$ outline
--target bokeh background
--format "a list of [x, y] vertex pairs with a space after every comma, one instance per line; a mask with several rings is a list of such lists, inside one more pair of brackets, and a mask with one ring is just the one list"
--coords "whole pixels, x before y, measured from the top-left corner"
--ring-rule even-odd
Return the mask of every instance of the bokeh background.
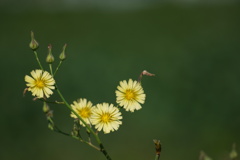
[[[38, 68], [34, 55], [28, 47], [30, 40], [30, 31], [34, 31], [36, 38], [41, 45], [38, 51], [40, 59], [44, 64], [48, 44], [52, 44], [55, 57], [57, 58], [64, 44], [67, 43], [67, 59], [61, 67], [56, 77], [58, 84], [69, 103], [81, 97], [91, 100], [94, 104], [104, 102], [115, 103], [115, 91], [119, 81], [131, 78], [136, 79], [143, 70], [155, 73], [156, 77], [143, 77], [142, 83], [147, 96], [146, 102], [142, 109], [133, 113], [123, 112], [123, 124], [118, 131], [105, 135], [101, 133], [100, 136], [111, 157], [115, 160], [131, 159], [138, 160], [147, 160], [154, 159], [154, 148], [153, 139], [160, 139], [163, 147], [161, 159], [166, 160], [182, 159], [189, 160], [198, 159], [199, 153], [203, 149], [212, 159], [226, 160], [232, 145], [235, 141], [239, 152], [240, 140], [240, 41], [240, 1], [222, 0], [192, 0], [180, 1], [158, 0], [112, 1], [107, 0], [99, 1], [84, 1], [70, 0], [54, 1], [40, 0], [28, 1], [0, 0], [0, 48], [1, 94], [0, 98], [1, 106], [0, 127], [1, 125], [0, 154], [0, 160], [54, 160], [71, 160], [80, 159], [105, 160], [104, 156], [88, 146], [68, 137], [53, 132], [48, 129], [45, 116], [42, 111], [42, 103], [38, 101], [33, 101], [30, 92], [24, 98], [22, 94], [25, 87], [24, 76], [34, 69]], [[51, 105], [57, 125], [65, 131], [70, 133], [73, 120], [69, 117], [70, 111], [62, 105]], [[59, 99], [56, 93], [51, 98], [51, 100]]]

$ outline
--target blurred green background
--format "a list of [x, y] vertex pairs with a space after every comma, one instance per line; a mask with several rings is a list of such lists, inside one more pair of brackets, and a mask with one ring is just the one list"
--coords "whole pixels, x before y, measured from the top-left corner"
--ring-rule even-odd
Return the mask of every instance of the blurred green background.
[[[22, 94], [25, 87], [24, 76], [34, 69], [38, 68], [34, 55], [28, 47], [30, 40], [30, 30], [34, 31], [36, 38], [41, 45], [38, 51], [40, 59], [44, 62], [46, 57], [48, 44], [52, 44], [55, 57], [57, 58], [64, 44], [67, 43], [67, 59], [61, 67], [56, 77], [58, 84], [69, 103], [81, 97], [91, 100], [94, 104], [104, 102], [115, 103], [115, 91], [119, 81], [131, 78], [137, 79], [140, 73], [145, 69], [157, 75], [153, 77], [144, 77], [142, 82], [147, 98], [142, 109], [133, 113], [123, 112], [123, 124], [118, 131], [105, 135], [101, 133], [100, 137], [113, 160], [131, 159], [138, 160], [147, 160], [154, 159], [154, 148], [153, 139], [160, 139], [163, 147], [161, 159], [166, 160], [182, 159], [189, 160], [198, 159], [199, 153], [202, 149], [213, 159], [227, 159], [232, 143], [236, 142], [238, 148], [240, 144], [240, 67], [239, 63], [240, 55], [240, 4], [236, 1], [188, 1], [184, 2], [150, 1], [94, 1], [81, 3], [77, 1], [30, 1], [0, 1], [0, 8], [0, 41], [1, 97], [1, 109], [0, 124], [1, 128], [0, 155], [0, 160], [32, 160], [51, 160], [56, 159], [60, 160], [91, 159], [104, 160], [104, 156], [88, 146], [68, 137], [52, 132], [48, 129], [45, 116], [42, 112], [42, 103], [32, 100], [32, 95], [28, 92], [24, 98]], [[69, 110], [62, 105], [51, 105], [57, 125], [67, 132], [71, 132], [72, 122]], [[51, 100], [59, 99], [55, 92]]]

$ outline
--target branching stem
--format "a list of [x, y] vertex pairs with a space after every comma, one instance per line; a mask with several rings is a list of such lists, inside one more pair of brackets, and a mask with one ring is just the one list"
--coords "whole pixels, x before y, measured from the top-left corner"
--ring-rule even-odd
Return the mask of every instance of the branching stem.
[[53, 75], [54, 76], [55, 76], [62, 63], [62, 61], [60, 61]]
[[53, 72], [52, 65], [50, 62], [49, 66], [50, 72], [53, 77]]
[[[56, 89], [60, 97], [65, 104], [77, 117], [86, 127], [94, 137], [99, 145], [100, 146], [100, 150], [104, 155], [107, 159], [107, 160], [111, 160], [111, 159], [104, 147], [99, 137], [89, 125], [76, 113], [65, 99], [61, 93], [59, 89], [55, 83]], [[91, 143], [89, 142], [86, 144], [91, 145]]]
[[44, 70], [38, 57], [38, 55], [36, 51], [34, 51], [35, 56], [40, 68], [42, 69], [40, 70]]

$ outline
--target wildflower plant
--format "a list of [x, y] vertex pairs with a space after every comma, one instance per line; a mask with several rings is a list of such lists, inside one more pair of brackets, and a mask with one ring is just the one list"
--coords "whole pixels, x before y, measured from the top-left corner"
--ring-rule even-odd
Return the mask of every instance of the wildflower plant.
[[[51, 45], [48, 46], [48, 54], [46, 58], [46, 62], [50, 65], [48, 71], [44, 68], [42, 66], [41, 62], [38, 57], [37, 49], [39, 48], [39, 44], [36, 40], [32, 31], [31, 34], [31, 41], [29, 46], [32, 50], [34, 54], [39, 67], [38, 69], [33, 69], [30, 74], [25, 76], [26, 88], [23, 92], [29, 91], [34, 96], [34, 100], [40, 100], [43, 104], [43, 111], [46, 115], [48, 123], [48, 128], [51, 130], [67, 136], [69, 136], [82, 142], [103, 153], [107, 160], [111, 160], [111, 159], [100, 138], [98, 132], [103, 132], [104, 134], [108, 134], [112, 132], [117, 131], [122, 124], [123, 115], [122, 110], [124, 109], [127, 111], [133, 112], [141, 109], [146, 99], [146, 95], [141, 84], [142, 75], [151, 76], [155, 75], [145, 71], [141, 72], [138, 80], [134, 80], [130, 79], [128, 81], [124, 80], [119, 83], [115, 92], [116, 96], [116, 104], [103, 102], [104, 103], [94, 104], [85, 98], [82, 97], [74, 101], [70, 104], [64, 97], [55, 79], [56, 74], [63, 62], [66, 58], [65, 50], [67, 45], [65, 44], [62, 51], [59, 56], [59, 61], [58, 65], [54, 71], [52, 65], [55, 61], [55, 60]], [[50, 108], [51, 103], [58, 104], [64, 104], [69, 110], [69, 114], [73, 119], [73, 126], [72, 130], [69, 134], [63, 131], [55, 124], [53, 117], [53, 112]], [[161, 145], [159, 140], [154, 140], [156, 151], [156, 155], [155, 160], [159, 159], [161, 150]], [[52, 94], [58, 94], [60, 101], [50, 101], [49, 99]], [[81, 133], [86, 131], [89, 137], [86, 139], [82, 138]], [[93, 144], [91, 138], [95, 138], [97, 144]]]

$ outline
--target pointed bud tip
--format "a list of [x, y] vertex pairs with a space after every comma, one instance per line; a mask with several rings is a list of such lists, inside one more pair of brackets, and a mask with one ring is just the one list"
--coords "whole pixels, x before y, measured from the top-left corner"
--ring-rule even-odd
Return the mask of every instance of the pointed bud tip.
[[36, 41], [34, 37], [34, 33], [35, 32], [31, 31], [31, 42], [29, 43], [29, 47], [34, 51], [38, 49], [39, 45], [37, 41]]
[[48, 46], [48, 49], [52, 49], [52, 45], [50, 43]]
[[65, 48], [66, 50], [67, 44], [64, 44], [63, 49], [60, 55], [59, 54], [59, 59], [62, 61], [66, 59]]
[[46, 62], [51, 64], [52, 63], [54, 62], [54, 56], [52, 54], [52, 46], [50, 43], [48, 46], [48, 54], [46, 58]]

